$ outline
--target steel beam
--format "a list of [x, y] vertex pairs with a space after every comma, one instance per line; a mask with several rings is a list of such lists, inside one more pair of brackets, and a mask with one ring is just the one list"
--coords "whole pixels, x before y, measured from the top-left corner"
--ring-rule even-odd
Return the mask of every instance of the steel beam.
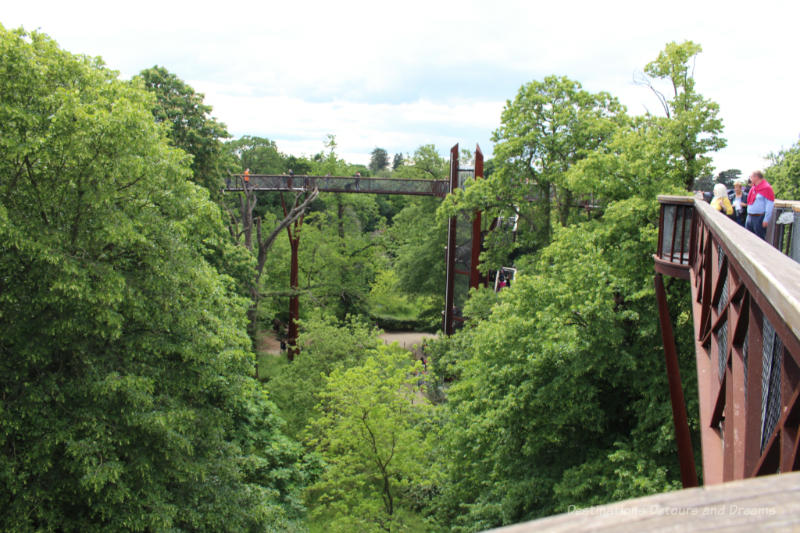
[[[279, 191], [308, 192], [317, 189], [321, 192], [402, 195], [410, 195], [433, 196], [443, 198], [449, 191], [449, 180], [428, 180], [385, 178], [369, 178], [353, 176], [327, 176], [250, 174], [247, 183], [247, 189], [255, 191]], [[234, 174], [226, 182], [225, 191], [238, 192], [243, 190], [244, 175]]]
[[[470, 288], [478, 288], [481, 281], [481, 277], [478, 268], [482, 242], [481, 227], [481, 211], [476, 210], [473, 216], [471, 253], [470, 266]], [[478, 144], [476, 145], [475, 160], [474, 176], [476, 180], [483, 179], [484, 165], [484, 157]]]
[[[457, 216], [451, 216], [448, 222], [448, 232], [446, 254], [446, 280], [445, 307], [443, 321], [443, 331], [446, 335], [450, 335], [454, 332], [453, 321], [454, 308], [455, 270], [456, 240], [457, 220]], [[459, 154], [458, 149], [459, 145], [457, 144], [451, 148], [450, 155], [450, 178], [449, 182], [450, 192], [458, 188]]]
[[667, 373], [678, 452], [682, 483], [684, 488], [699, 486], [698, 482], [686, 411], [685, 402], [681, 383], [676, 346], [664, 287], [662, 274], [656, 273], [654, 277], [655, 290], [657, 299]]

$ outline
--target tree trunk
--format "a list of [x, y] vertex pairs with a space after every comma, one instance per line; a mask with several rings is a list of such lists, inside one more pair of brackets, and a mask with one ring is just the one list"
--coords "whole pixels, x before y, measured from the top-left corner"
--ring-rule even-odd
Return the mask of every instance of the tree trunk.
[[344, 239], [344, 205], [340, 197], [337, 197], [337, 206], [338, 228], [338, 232], [340, 239]]

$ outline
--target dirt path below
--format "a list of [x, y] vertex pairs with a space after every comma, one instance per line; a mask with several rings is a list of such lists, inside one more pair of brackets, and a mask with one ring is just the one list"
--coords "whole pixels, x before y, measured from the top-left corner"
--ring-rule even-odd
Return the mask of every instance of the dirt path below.
[[[431, 339], [436, 338], [436, 335], [424, 332], [384, 332], [379, 336], [387, 345], [397, 341], [399, 346], [413, 352], [415, 347], [420, 347], [425, 339]], [[263, 331], [258, 335], [257, 346], [258, 353], [266, 353], [274, 355], [281, 355], [280, 343], [271, 331]]]
[[274, 355], [281, 355], [280, 343], [272, 331], [263, 331], [258, 334], [257, 341], [257, 349], [258, 353], [266, 353]]
[[424, 340], [436, 338], [435, 334], [423, 332], [385, 332], [380, 335], [380, 337], [387, 345], [396, 342], [400, 345], [399, 346], [412, 351], [415, 346], [421, 346]]

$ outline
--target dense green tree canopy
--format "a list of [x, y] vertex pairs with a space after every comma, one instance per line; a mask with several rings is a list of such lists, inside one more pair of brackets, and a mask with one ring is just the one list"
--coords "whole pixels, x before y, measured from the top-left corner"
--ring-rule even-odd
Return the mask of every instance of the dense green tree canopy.
[[357, 367], [333, 369], [319, 394], [320, 400], [316, 416], [311, 423], [313, 434], [312, 442], [329, 465], [324, 474], [309, 490], [312, 501], [317, 502], [317, 514], [329, 519], [329, 530], [345, 532], [356, 531], [397, 531], [403, 529], [409, 504], [417, 499], [423, 483], [430, 477], [431, 445], [436, 438], [431, 425], [430, 404], [419, 394], [417, 373], [421, 372], [421, 363], [412, 364], [405, 350], [380, 345]]
[[371, 152], [370, 162], [368, 166], [371, 172], [375, 174], [385, 169], [389, 166], [389, 162], [388, 153], [385, 149], [377, 147]]
[[275, 142], [269, 139], [260, 137], [244, 136], [238, 139], [227, 142], [225, 146], [239, 158], [240, 172], [248, 168], [252, 174], [282, 174], [288, 172], [286, 157], [280, 153]]
[[778, 151], [777, 153], [770, 154], [771, 165], [766, 170], [766, 177], [773, 187], [777, 198], [792, 200], [796, 200], [800, 199], [800, 141], [788, 149]]
[[608, 141], [619, 126], [625, 123], [624, 107], [615, 98], [604, 92], [594, 94], [584, 90], [579, 82], [564, 77], [548, 76], [544, 80], [529, 82], [521, 87], [513, 101], [508, 101], [501, 116], [501, 126], [492, 134], [495, 143], [492, 174], [483, 180], [477, 180], [456, 203], [460, 209], [484, 209], [489, 215], [520, 216], [518, 246], [527, 251], [531, 251], [549, 242], [553, 220], [551, 214], [554, 206], [559, 223], [565, 225], [570, 222], [576, 199], [565, 178], [567, 170], [574, 164]]
[[[682, 43], [670, 42], [654, 61], [647, 64], [644, 70], [644, 83], [650, 87], [661, 103], [666, 116], [672, 120], [665, 122], [664, 136], [671, 141], [670, 150], [676, 156], [671, 166], [682, 177], [685, 190], [691, 190], [696, 178], [711, 172], [711, 158], [708, 153], [724, 148], [727, 141], [720, 136], [723, 128], [722, 121], [719, 117], [719, 105], [706, 99], [696, 91], [693, 74], [695, 57], [702, 51], [701, 45], [686, 40]], [[658, 87], [659, 81], [665, 81], [668, 87], [665, 94]]]
[[404, 162], [404, 158], [402, 153], [395, 153], [393, 157], [392, 164], [392, 170], [397, 170], [397, 168], [401, 166]]
[[[681, 139], [697, 147], [696, 138], [715, 135], [717, 124], [700, 121], [690, 127], [673, 113], [670, 117], [606, 118], [592, 114], [591, 123], [605, 131], [602, 144], [594, 136], [572, 137], [574, 159], [560, 159], [553, 183], [576, 194], [592, 194], [602, 210], [586, 219], [555, 230], [551, 241], [537, 253], [518, 257], [519, 277], [494, 307], [484, 293], [466, 309], [473, 316], [469, 326], [436, 349], [439, 380], [455, 379], [446, 394], [442, 469], [448, 474], [438, 503], [441, 520], [459, 530], [474, 531], [567, 510], [570, 505], [587, 506], [678, 487], [677, 467], [660, 338], [654, 308], [652, 253], [657, 241], [658, 194], [676, 192], [686, 186], [687, 165], [682, 163]], [[683, 376], [692, 376], [692, 350], [687, 288], [683, 283], [670, 285], [671, 304], [681, 312], [676, 318], [676, 339], [682, 350]], [[468, 205], [480, 205], [482, 193], [485, 206], [496, 202], [496, 191], [477, 182], [463, 196]], [[682, 57], [670, 47], [663, 61], [679, 71]], [[694, 383], [688, 381], [689, 413], [696, 413]], [[544, 147], [558, 142], [559, 131], [540, 136]], [[702, 116], [690, 105], [679, 110], [682, 118]], [[697, 94], [692, 101], [700, 110], [714, 107]], [[513, 137], [504, 147], [529, 146]], [[539, 139], [536, 120], [530, 121], [531, 135]], [[507, 118], [522, 124], [525, 111]], [[542, 164], [530, 172], [544, 172], [548, 165]], [[677, 109], [672, 99], [664, 101], [670, 109]], [[694, 162], [706, 160], [704, 154], [697, 153]], [[535, 157], [521, 166], [525, 171]]]
[[204, 97], [164, 67], [156, 66], [141, 72], [137, 77], [144, 85], [146, 89], [156, 95], [156, 103], [152, 110], [156, 120], [169, 125], [168, 135], [174, 146], [180, 148], [192, 157], [191, 166], [194, 181], [208, 188], [213, 196], [217, 195], [224, 177], [231, 168], [232, 161], [226, 157], [226, 152], [223, 148], [223, 139], [230, 137], [225, 126], [210, 115], [212, 108], [203, 102]]
[[[70, 55], [42, 34], [0, 29], [0, 523], [10, 531], [311, 531], [475, 531], [567, 510], [677, 488], [678, 470], [652, 281], [658, 214], [657, 194], [684, 192], [703, 175], [713, 179], [708, 153], [725, 144], [717, 105], [696, 92], [692, 68], [700, 47], [693, 42], [671, 43], [644, 70], [643, 82], [659, 99], [664, 113], [633, 117], [607, 92], [592, 93], [566, 77], [550, 76], [524, 84], [504, 108], [484, 177], [446, 200], [346, 194], [322, 194], [308, 206], [300, 236], [298, 290], [289, 287], [289, 245], [282, 228], [267, 256], [258, 258], [258, 245], [239, 246], [241, 197], [215, 195], [226, 172], [351, 175], [368, 169], [340, 159], [332, 134], [324, 150], [309, 158], [284, 155], [273, 140], [250, 136], [223, 143], [228, 134], [194, 90], [162, 67], [147, 69], [131, 82], [120, 81], [100, 60]], [[519, 274], [509, 289], [474, 291], [463, 310], [468, 321], [457, 334], [427, 344], [427, 373], [406, 351], [383, 345], [372, 314], [376, 309], [441, 322], [446, 216], [483, 209], [487, 217], [519, 215], [517, 241], [496, 231], [485, 239], [484, 264], [515, 264]], [[254, 380], [251, 346], [275, 316], [286, 323], [287, 298], [296, 293], [301, 300], [300, 351], [292, 363], [277, 357], [265, 360], [262, 384]], [[375, 148], [369, 171], [406, 179], [445, 179], [449, 164], [431, 144], [405, 157]], [[688, 290], [684, 282], [667, 285], [690, 414], [697, 412]], [[800, 196], [800, 146], [774, 153], [766, 176], [784, 199]], [[264, 228], [281, 227], [281, 195], [257, 193], [251, 214]], [[575, 210], [577, 201], [590, 200], [593, 210]], [[739, 172], [732, 168], [717, 177], [727, 181]], [[249, 305], [253, 339], [247, 336]]]
[[222, 220], [207, 191], [190, 182], [191, 171], [182, 152], [168, 146], [167, 129], [152, 119], [153, 97], [134, 83], [121, 82], [99, 60], [69, 55], [43, 34], [0, 30], [0, 205], [0, 464], [0, 520], [9, 531], [153, 531], [157, 530], [232, 531], [278, 527], [300, 511], [295, 495], [303, 484], [300, 449], [281, 435], [275, 410], [251, 377], [253, 363], [244, 326], [244, 301], [234, 294], [232, 283], [205, 260], [207, 240], [219, 234]]

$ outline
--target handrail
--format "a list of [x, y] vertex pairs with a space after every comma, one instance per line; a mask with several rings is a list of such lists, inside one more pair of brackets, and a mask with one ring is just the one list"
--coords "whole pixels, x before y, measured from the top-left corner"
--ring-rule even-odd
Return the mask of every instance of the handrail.
[[[704, 479], [705, 484], [800, 469], [800, 289], [800, 202], [777, 200], [765, 241], [697, 197], [658, 196], [661, 207], [658, 248], [654, 257], [656, 291], [677, 437], [688, 430], [683, 408], [675, 342], [672, 333], [662, 276], [667, 275], [690, 281], [696, 360]], [[693, 469], [691, 442], [677, 438], [682, 472]], [[691, 226], [690, 241], [687, 247], [685, 227]]]
[[739, 225], [715, 209], [705, 202], [695, 202], [695, 209], [711, 229], [716, 237], [721, 240], [725, 248], [759, 288], [797, 337], [800, 338], [800, 264], [783, 254], [764, 240]]

